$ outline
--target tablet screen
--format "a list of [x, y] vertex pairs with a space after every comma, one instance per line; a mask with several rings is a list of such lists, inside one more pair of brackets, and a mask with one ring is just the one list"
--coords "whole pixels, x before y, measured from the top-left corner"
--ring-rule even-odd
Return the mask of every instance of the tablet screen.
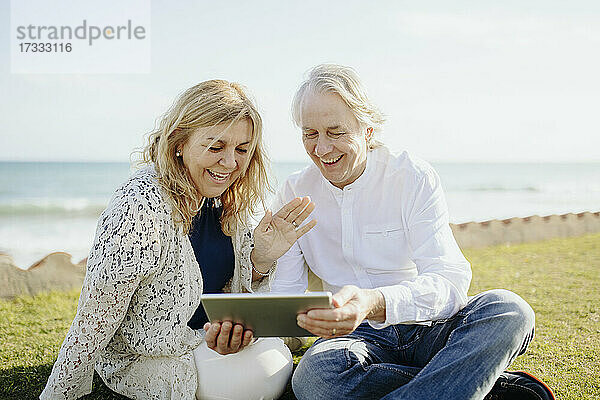
[[241, 324], [247, 329], [252, 330], [255, 337], [278, 337], [293, 336], [298, 337], [314, 335], [297, 325], [296, 318], [297, 314], [316, 308], [332, 308], [331, 292], [312, 292], [303, 294], [292, 294], [251, 293], [203, 294], [201, 300], [210, 322], [217, 322], [230, 321]]

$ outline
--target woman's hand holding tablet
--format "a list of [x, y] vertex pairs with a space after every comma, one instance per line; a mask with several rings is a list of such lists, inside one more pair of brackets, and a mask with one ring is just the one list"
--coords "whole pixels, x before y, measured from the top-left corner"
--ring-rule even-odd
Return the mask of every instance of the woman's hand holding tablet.
[[223, 355], [235, 353], [241, 350], [245, 347], [250, 344], [253, 338], [253, 334], [251, 330], [245, 330], [241, 324], [233, 324], [229, 320], [222, 323], [217, 322], [213, 323], [207, 322], [204, 326], [206, 333], [205, 339], [208, 347], [213, 350]]

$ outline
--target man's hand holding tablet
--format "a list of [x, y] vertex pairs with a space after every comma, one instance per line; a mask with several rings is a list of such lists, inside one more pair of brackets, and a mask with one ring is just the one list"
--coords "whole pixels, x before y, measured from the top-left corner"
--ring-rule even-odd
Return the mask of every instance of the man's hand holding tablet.
[[314, 309], [307, 312], [298, 314], [297, 320], [299, 326], [310, 332], [314, 335], [324, 338], [331, 338], [346, 335], [352, 333], [366, 318], [378, 322], [384, 322], [386, 318], [385, 307], [385, 300], [381, 292], [376, 289], [361, 289], [352, 285], [346, 285], [339, 292], [332, 296], [332, 300], [334, 308], [330, 309]]

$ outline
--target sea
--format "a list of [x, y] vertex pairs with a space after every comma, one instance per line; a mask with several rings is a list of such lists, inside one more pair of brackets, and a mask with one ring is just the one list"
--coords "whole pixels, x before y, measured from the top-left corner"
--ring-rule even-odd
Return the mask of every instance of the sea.
[[[0, 162], [0, 252], [9, 254], [20, 268], [26, 268], [50, 253], [60, 251], [70, 253], [75, 264], [87, 256], [94, 237], [98, 217], [107, 204], [114, 190], [123, 183], [134, 169], [127, 163], [45, 162]], [[441, 177], [450, 213], [450, 222], [457, 223], [528, 216], [600, 211], [600, 163], [432, 163]], [[305, 167], [307, 163], [291, 162], [275, 162], [272, 166], [272, 180], [276, 188], [288, 175]]]

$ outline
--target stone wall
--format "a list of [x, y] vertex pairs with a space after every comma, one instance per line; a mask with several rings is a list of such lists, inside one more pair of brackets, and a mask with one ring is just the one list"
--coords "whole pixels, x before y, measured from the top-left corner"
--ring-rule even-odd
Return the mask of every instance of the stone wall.
[[76, 288], [81, 288], [82, 282], [85, 275], [85, 259], [77, 264], [72, 263], [70, 254], [62, 252], [56, 252], [48, 255], [36, 263], [26, 270], [17, 267], [14, 263], [11, 257], [5, 254], [0, 254], [0, 298], [11, 298], [21, 295], [34, 295], [38, 293], [53, 290], [68, 290]]
[[[461, 248], [472, 248], [503, 244], [514, 244], [537, 241], [559, 237], [568, 237], [600, 232], [600, 212], [583, 212], [585, 213], [544, 216], [535, 216], [459, 224], [450, 224], [455, 236]], [[19, 295], [34, 295], [40, 292], [52, 290], [66, 290], [74, 288], [80, 288], [85, 274], [85, 259], [76, 264], [71, 262], [71, 255], [63, 252], [51, 253], [26, 270], [18, 268], [14, 263], [11, 257], [5, 254], [0, 254], [0, 298], [12, 298]], [[312, 276], [311, 286], [317, 287], [316, 277]]]
[[461, 224], [451, 224], [454, 235], [461, 248], [474, 248], [500, 244], [514, 244], [544, 240], [559, 237], [569, 237], [600, 232], [600, 212], [585, 212], [577, 214], [550, 215], [541, 217], [537, 215], [523, 218], [514, 218], [502, 220], [493, 220], [482, 222], [473, 222]]

